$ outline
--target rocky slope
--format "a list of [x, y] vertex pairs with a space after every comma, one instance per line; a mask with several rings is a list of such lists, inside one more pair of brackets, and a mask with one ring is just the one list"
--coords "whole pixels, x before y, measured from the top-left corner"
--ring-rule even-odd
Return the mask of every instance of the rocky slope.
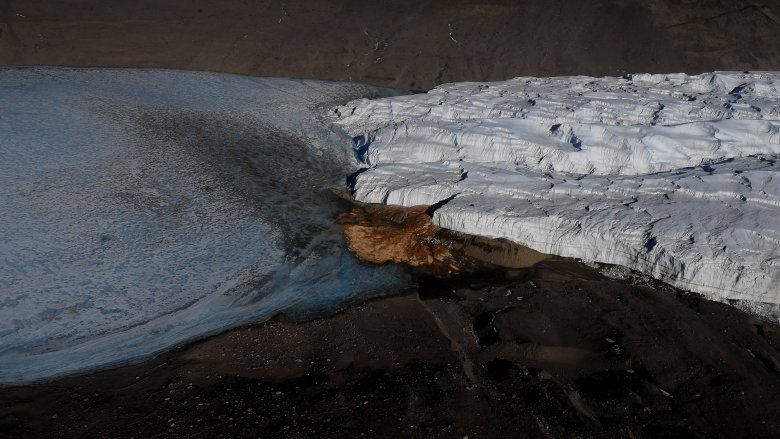
[[246, 1], [172, 0], [167, 2], [110, 0], [8, 0], [0, 3], [0, 64], [49, 64], [83, 66], [157, 67], [205, 70], [258, 75], [350, 80], [424, 91], [443, 82], [501, 80], [524, 75], [541, 76], [583, 74], [599, 76], [637, 72], [699, 72], [717, 70], [780, 69], [780, 6], [773, 0], [605, 0], [596, 2], [548, 1], [402, 0], [390, 2], [371, 0], [272, 0]]

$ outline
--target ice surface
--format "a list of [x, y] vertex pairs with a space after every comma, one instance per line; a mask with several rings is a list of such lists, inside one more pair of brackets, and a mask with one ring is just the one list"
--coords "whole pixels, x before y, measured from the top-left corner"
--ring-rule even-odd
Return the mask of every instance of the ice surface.
[[322, 118], [323, 108], [386, 91], [356, 84], [257, 78], [220, 74], [150, 70], [40, 68], [0, 68], [0, 349], [0, 383], [23, 381], [140, 358], [191, 338], [269, 316], [281, 311], [304, 312], [338, 306], [358, 294], [368, 295], [396, 289], [406, 278], [393, 267], [366, 267], [345, 251], [340, 231], [334, 227], [338, 207], [325, 188], [343, 184], [343, 177], [358, 168], [348, 139], [333, 131]]
[[504, 82], [446, 84], [424, 94], [373, 100], [357, 100], [334, 109], [337, 122], [355, 137], [357, 153], [369, 167], [351, 183], [355, 196], [361, 201], [404, 205], [431, 204], [456, 196], [433, 214], [435, 224], [462, 232], [509, 239], [542, 252], [625, 266], [682, 288], [717, 298], [780, 304], [780, 182], [776, 160], [780, 151], [780, 73], [722, 72], [698, 75], [631, 75], [620, 78], [605, 77], [518, 78]]

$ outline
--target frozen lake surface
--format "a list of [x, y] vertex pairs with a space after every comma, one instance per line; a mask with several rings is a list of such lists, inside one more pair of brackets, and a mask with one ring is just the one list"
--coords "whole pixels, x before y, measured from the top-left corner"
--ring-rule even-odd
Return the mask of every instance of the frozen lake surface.
[[0, 383], [25, 381], [139, 359], [198, 336], [285, 312], [300, 314], [326, 310], [356, 299], [403, 287], [407, 277], [396, 268], [364, 266], [344, 250], [343, 239], [334, 221], [339, 205], [326, 188], [343, 186], [344, 177], [358, 168], [348, 137], [334, 132], [320, 116], [324, 109], [361, 97], [376, 97], [390, 92], [358, 84], [248, 77], [213, 73], [145, 70], [75, 69], [37, 67], [0, 69], [0, 351]]

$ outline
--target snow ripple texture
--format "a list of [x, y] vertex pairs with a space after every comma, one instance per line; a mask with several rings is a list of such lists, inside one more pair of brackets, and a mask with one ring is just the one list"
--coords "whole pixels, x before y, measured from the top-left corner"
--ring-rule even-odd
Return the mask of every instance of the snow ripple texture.
[[502, 82], [445, 84], [425, 94], [374, 100], [357, 100], [335, 109], [336, 121], [355, 138], [357, 154], [368, 167], [351, 182], [355, 198], [367, 202], [406, 205], [446, 203], [434, 213], [435, 224], [467, 233], [508, 239], [546, 253], [628, 267], [684, 289], [715, 298], [776, 305], [780, 302], [780, 184], [776, 161], [780, 152], [780, 74], [771, 72], [720, 72], [691, 76], [680, 74], [594, 78], [590, 77], [522, 78]]
[[349, 138], [335, 132], [321, 114], [336, 104], [386, 91], [356, 84], [245, 77], [235, 75], [151, 70], [35, 68], [0, 68], [0, 360], [0, 383], [20, 382], [139, 359], [189, 339], [284, 312], [295, 313], [323, 312], [359, 297], [391, 291], [407, 280], [395, 267], [369, 267], [345, 252], [342, 234], [334, 222], [339, 207], [326, 188], [343, 185], [343, 176], [358, 169]]

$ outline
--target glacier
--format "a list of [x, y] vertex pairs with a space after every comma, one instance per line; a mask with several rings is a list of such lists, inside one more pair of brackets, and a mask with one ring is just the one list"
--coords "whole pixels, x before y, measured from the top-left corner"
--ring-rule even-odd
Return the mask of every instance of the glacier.
[[409, 277], [397, 267], [364, 265], [349, 253], [335, 220], [340, 206], [328, 188], [342, 185], [344, 176], [358, 168], [349, 139], [322, 116], [335, 105], [357, 98], [393, 94], [390, 90], [356, 84], [147, 69], [76, 69], [45, 67], [5, 67], [0, 69], [0, 360], [0, 384], [22, 382], [138, 360], [185, 341], [280, 313], [303, 314], [328, 311], [352, 301], [405, 288]]
[[780, 183], [777, 160], [780, 153], [780, 72], [716, 72], [697, 75], [675, 74], [638, 74], [619, 77], [522, 77], [500, 82], [444, 84], [424, 94], [351, 101], [332, 110], [332, 118], [355, 140], [354, 150], [365, 167], [349, 181], [354, 197], [360, 201], [408, 206], [440, 204], [434, 213], [434, 223], [448, 229], [495, 238], [505, 238], [541, 252], [630, 268], [679, 288], [735, 303], [768, 305], [774, 311], [780, 302]]

